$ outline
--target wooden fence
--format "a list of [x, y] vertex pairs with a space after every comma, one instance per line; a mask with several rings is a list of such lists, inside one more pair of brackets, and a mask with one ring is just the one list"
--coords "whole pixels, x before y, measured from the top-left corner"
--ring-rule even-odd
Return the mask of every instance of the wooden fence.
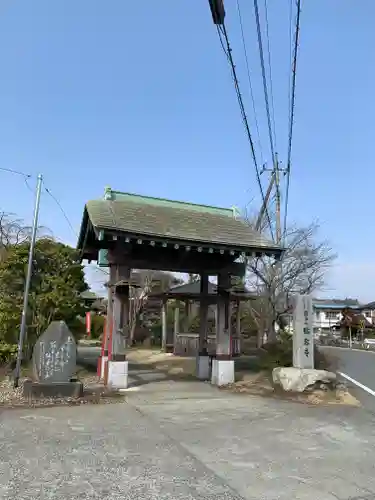
[[[175, 338], [175, 342], [173, 351], [175, 355], [181, 356], [192, 357], [196, 356], [198, 354], [199, 340], [199, 335], [191, 333], [178, 333]], [[241, 353], [240, 337], [232, 336], [232, 356], [239, 356]], [[209, 355], [214, 355], [216, 351], [216, 335], [210, 335], [207, 339], [207, 348]]]

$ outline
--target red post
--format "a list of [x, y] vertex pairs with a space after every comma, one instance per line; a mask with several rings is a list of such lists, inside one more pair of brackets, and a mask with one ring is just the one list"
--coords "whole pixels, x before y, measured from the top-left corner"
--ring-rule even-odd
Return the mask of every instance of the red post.
[[103, 332], [101, 349], [101, 353], [98, 359], [97, 368], [97, 374], [99, 378], [101, 375], [101, 371], [102, 359], [104, 355], [106, 340], [107, 333], [106, 332], [106, 328], [107, 322], [105, 318]]
[[89, 311], [87, 312], [86, 313], [86, 332], [88, 337], [90, 337], [91, 333], [91, 312]]

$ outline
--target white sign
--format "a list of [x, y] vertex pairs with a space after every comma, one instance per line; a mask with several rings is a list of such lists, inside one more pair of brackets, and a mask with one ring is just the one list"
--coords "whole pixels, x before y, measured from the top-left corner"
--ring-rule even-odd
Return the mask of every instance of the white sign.
[[312, 297], [309, 295], [296, 295], [295, 299], [293, 319], [293, 366], [299, 368], [314, 368], [314, 348], [313, 325], [313, 314]]

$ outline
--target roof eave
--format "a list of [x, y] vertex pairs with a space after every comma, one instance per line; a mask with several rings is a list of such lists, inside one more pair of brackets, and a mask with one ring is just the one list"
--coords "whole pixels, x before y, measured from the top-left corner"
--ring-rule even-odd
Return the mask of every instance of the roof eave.
[[112, 235], [115, 233], [120, 233], [125, 237], [132, 237], [135, 239], [142, 239], [151, 241], [164, 240], [169, 240], [174, 243], [191, 246], [203, 246], [215, 248], [224, 248], [229, 250], [233, 250], [239, 253], [245, 253], [250, 254], [255, 252], [259, 253], [263, 253], [267, 255], [273, 255], [278, 261], [286, 249], [275, 246], [276, 247], [270, 246], [268, 247], [254, 244], [253, 246], [247, 245], [213, 242], [195, 239], [185, 239], [183, 240], [172, 236], [137, 232], [135, 231], [124, 231], [104, 226], [93, 226], [96, 233], [103, 231], [108, 235]]
[[77, 244], [77, 249], [80, 250], [84, 250], [85, 239], [86, 239], [88, 231], [89, 225], [89, 217], [86, 205], [85, 205], [82, 217], [82, 220], [79, 233]]

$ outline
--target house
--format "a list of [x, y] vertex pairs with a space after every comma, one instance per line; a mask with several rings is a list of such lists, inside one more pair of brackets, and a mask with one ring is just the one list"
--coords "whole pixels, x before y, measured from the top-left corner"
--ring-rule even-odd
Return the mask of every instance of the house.
[[102, 297], [98, 296], [96, 293], [89, 290], [86, 290], [80, 294], [81, 298], [82, 298], [86, 308], [92, 311], [99, 313], [105, 313], [106, 311], [106, 306], [107, 300]]
[[336, 330], [338, 325], [343, 318], [342, 311], [347, 308], [357, 311], [361, 307], [357, 299], [318, 299], [313, 299], [313, 309], [314, 313], [313, 325], [314, 333], [318, 334], [331, 332]]
[[[363, 315], [369, 324], [375, 325], [375, 302], [366, 304], [362, 304], [356, 299], [325, 299], [313, 298], [313, 328], [314, 334], [318, 335], [336, 331], [340, 329], [340, 324], [343, 319], [343, 310], [348, 309], [353, 311], [360, 315]], [[290, 317], [290, 328], [292, 331], [292, 317]]]

